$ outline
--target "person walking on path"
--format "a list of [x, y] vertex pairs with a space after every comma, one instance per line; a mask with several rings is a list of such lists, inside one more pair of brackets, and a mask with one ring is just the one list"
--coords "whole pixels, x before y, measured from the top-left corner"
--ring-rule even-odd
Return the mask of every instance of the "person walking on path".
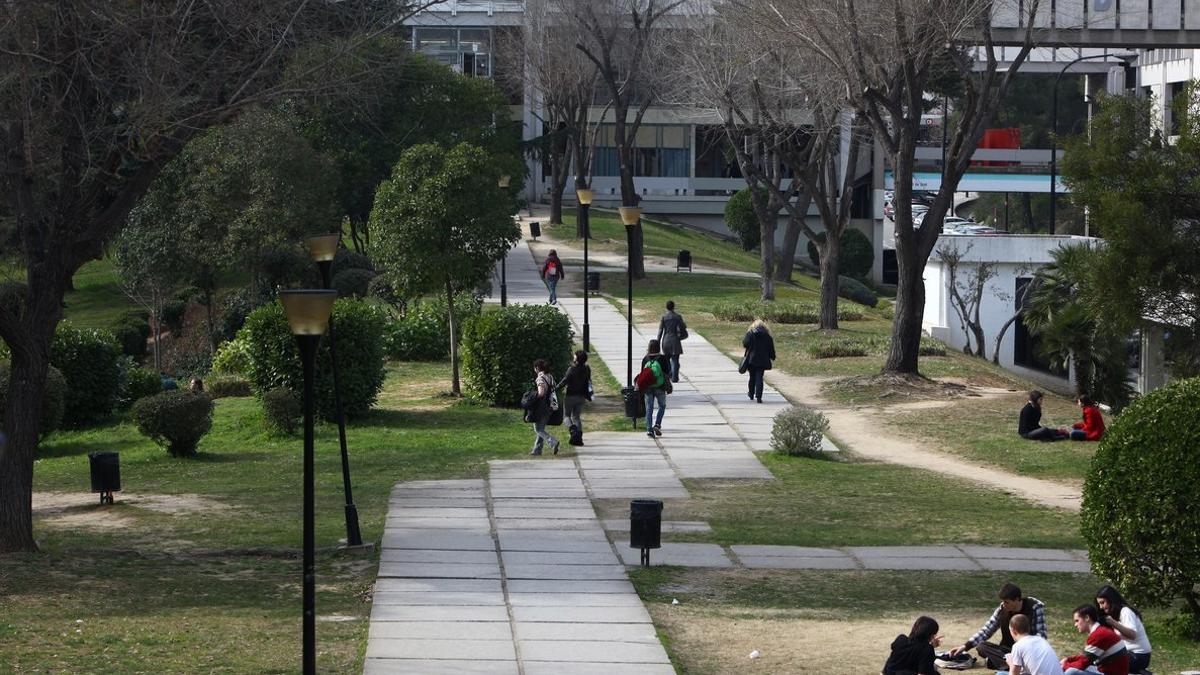
[[772, 369], [772, 362], [776, 357], [773, 338], [770, 333], [764, 320], [756, 319], [751, 325], [743, 339], [743, 344], [745, 352], [739, 372], [749, 372], [748, 397], [762, 404], [762, 398], [765, 371]]
[[1130, 675], [1129, 656], [1122, 639], [1114, 630], [1100, 623], [1099, 612], [1094, 606], [1088, 604], [1077, 607], [1073, 614], [1074, 625], [1079, 632], [1087, 636], [1083, 653], [1062, 660], [1065, 675], [1087, 675], [1097, 673], [1108, 675]]
[[908, 636], [899, 634], [891, 644], [891, 651], [882, 671], [882, 675], [939, 675], [935, 663], [935, 649], [940, 643], [942, 637], [938, 634], [939, 626], [937, 621], [927, 616], [920, 616], [914, 623]]
[[555, 381], [549, 370], [549, 363], [543, 359], [538, 359], [533, 364], [535, 375], [534, 385], [537, 390], [537, 403], [531, 412], [535, 433], [535, 440], [531, 455], [538, 456], [542, 455], [544, 444], [549, 444], [553, 454], [558, 455], [560, 442], [552, 435], [545, 430], [553, 408], [557, 406], [555, 391]]
[[557, 300], [556, 289], [557, 283], [565, 277], [562, 261], [558, 257], [556, 250], [551, 249], [541, 268], [540, 274], [541, 278], [546, 285], [549, 291], [549, 304], [556, 304]]
[[579, 350], [574, 353], [574, 360], [564, 376], [559, 387], [565, 389], [564, 413], [569, 425], [569, 444], [576, 446], [584, 445], [582, 435], [582, 411], [585, 401], [590, 401], [592, 397], [591, 372], [590, 367], [586, 365], [588, 358], [587, 352]]
[[[669, 359], [661, 353], [660, 344], [657, 338], [649, 341], [647, 354], [643, 358], [641, 364], [642, 369], [650, 368], [654, 370], [656, 363], [658, 371], [661, 376], [644, 391], [646, 406], [646, 419], [647, 435], [653, 437], [662, 435], [661, 426], [666, 407], [666, 396], [671, 392], [671, 384], [668, 376], [670, 365]], [[654, 402], [658, 403], [657, 417], [655, 417]]]
[[1129, 668], [1131, 673], [1140, 673], [1149, 668], [1152, 650], [1146, 631], [1138, 611], [1128, 605], [1118, 590], [1110, 585], [1104, 585], [1096, 593], [1097, 608], [1101, 611], [1100, 622], [1116, 631], [1122, 639], [1129, 654]]
[[687, 327], [682, 316], [675, 312], [675, 305], [674, 301], [667, 301], [666, 306], [666, 312], [661, 317], [657, 335], [662, 353], [669, 358], [671, 382], [679, 383], [679, 357], [683, 353], [681, 342], [688, 337]]
[[1016, 614], [1009, 620], [1009, 629], [1015, 640], [1013, 648], [1007, 658], [1009, 675], [1064, 675], [1060, 660], [1047, 640], [1039, 635], [1030, 635], [1031, 626], [1028, 617], [1022, 614]]
[[[1029, 620], [1035, 635], [1046, 638], [1045, 606], [1039, 599], [1023, 597], [1020, 587], [1006, 582], [999, 591], [1000, 604], [977, 633], [962, 645], [951, 649], [950, 656], [975, 648], [979, 655], [993, 671], [1009, 667], [1004, 657], [1011, 651], [1015, 641], [1010, 631], [1010, 620], [1012, 616], [1019, 614], [1025, 615]], [[1001, 633], [1000, 644], [986, 642], [999, 629]]]

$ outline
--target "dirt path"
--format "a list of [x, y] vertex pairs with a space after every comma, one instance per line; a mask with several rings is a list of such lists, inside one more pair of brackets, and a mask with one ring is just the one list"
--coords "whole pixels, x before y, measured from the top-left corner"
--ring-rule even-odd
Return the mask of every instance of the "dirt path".
[[[850, 408], [830, 403], [821, 396], [820, 386], [829, 378], [793, 376], [774, 369], [767, 374], [767, 381], [790, 400], [804, 402], [822, 411], [830, 420], [830, 433], [842, 449], [869, 459], [934, 471], [984, 484], [1046, 506], [1079, 512], [1081, 496], [1079, 489], [1071, 485], [1019, 475], [967, 462], [940, 451], [926, 447], [916, 441], [882, 432], [879, 416], [888, 414], [889, 408]], [[890, 407], [895, 410], [936, 407], [947, 403], [926, 401]]]

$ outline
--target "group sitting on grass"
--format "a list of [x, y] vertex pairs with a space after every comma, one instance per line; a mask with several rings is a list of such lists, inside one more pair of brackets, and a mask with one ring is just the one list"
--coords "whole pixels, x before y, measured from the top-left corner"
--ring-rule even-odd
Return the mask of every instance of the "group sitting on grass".
[[1042, 392], [1035, 390], [1029, 392], [1028, 401], [1020, 412], [1018, 432], [1024, 439], [1050, 442], [1069, 438], [1080, 441], [1100, 441], [1105, 431], [1105, 425], [1101, 411], [1094, 401], [1087, 395], [1078, 395], [1077, 404], [1082, 410], [1082, 421], [1074, 424], [1071, 429], [1049, 427], [1041, 425], [1041, 403], [1043, 396]]
[[[1151, 647], [1139, 613], [1127, 604], [1119, 592], [1110, 585], [1103, 586], [1096, 593], [1096, 605], [1087, 604], [1077, 607], [1073, 613], [1074, 626], [1086, 637], [1084, 650], [1079, 654], [1060, 660], [1047, 639], [1044, 603], [1035, 598], [1023, 596], [1019, 587], [1009, 582], [1000, 589], [1000, 604], [977, 633], [964, 643], [940, 654], [935, 651], [942, 641], [936, 620], [926, 616], [919, 616], [908, 635], [898, 635], [891, 645], [891, 650], [881, 675], [935, 675], [939, 672], [934, 662], [941, 661], [947, 669], [961, 669], [972, 666], [975, 660], [966, 653], [973, 648], [986, 665], [999, 675], [1138, 675], [1149, 672]], [[1001, 635], [998, 643], [989, 641], [998, 630]]]

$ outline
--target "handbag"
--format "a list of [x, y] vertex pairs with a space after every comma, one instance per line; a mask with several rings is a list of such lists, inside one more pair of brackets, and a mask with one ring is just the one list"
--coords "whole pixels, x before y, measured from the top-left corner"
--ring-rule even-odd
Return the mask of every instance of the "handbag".
[[678, 337], [679, 341], [686, 340], [689, 336], [686, 326], [681, 326], [678, 332]]
[[749, 353], [747, 349], [738, 367], [739, 374], [744, 374], [748, 371], [749, 367]]

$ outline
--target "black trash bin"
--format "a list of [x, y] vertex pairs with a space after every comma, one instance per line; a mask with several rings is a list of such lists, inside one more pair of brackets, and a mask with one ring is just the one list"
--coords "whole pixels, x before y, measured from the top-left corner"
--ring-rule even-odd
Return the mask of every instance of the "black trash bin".
[[587, 291], [600, 291], [600, 273], [596, 272], [589, 272], [586, 281]]
[[646, 412], [644, 394], [638, 391], [634, 388], [621, 388], [621, 393], [624, 405], [625, 416], [632, 419], [635, 429], [637, 421], [645, 416]]
[[88, 453], [90, 477], [92, 491], [100, 493], [101, 504], [113, 504], [113, 492], [121, 490], [119, 463], [119, 453], [110, 451]]
[[659, 500], [643, 499], [631, 500], [630, 515], [631, 548], [641, 549], [641, 563], [644, 567], [649, 565], [649, 549], [661, 548], [661, 529], [663, 502]]
[[540, 222], [534, 221], [529, 222], [530, 235], [533, 239], [537, 239], [541, 235]]
[[685, 268], [692, 272], [692, 264], [690, 250], [680, 250], [677, 255], [677, 272], [681, 269]]

